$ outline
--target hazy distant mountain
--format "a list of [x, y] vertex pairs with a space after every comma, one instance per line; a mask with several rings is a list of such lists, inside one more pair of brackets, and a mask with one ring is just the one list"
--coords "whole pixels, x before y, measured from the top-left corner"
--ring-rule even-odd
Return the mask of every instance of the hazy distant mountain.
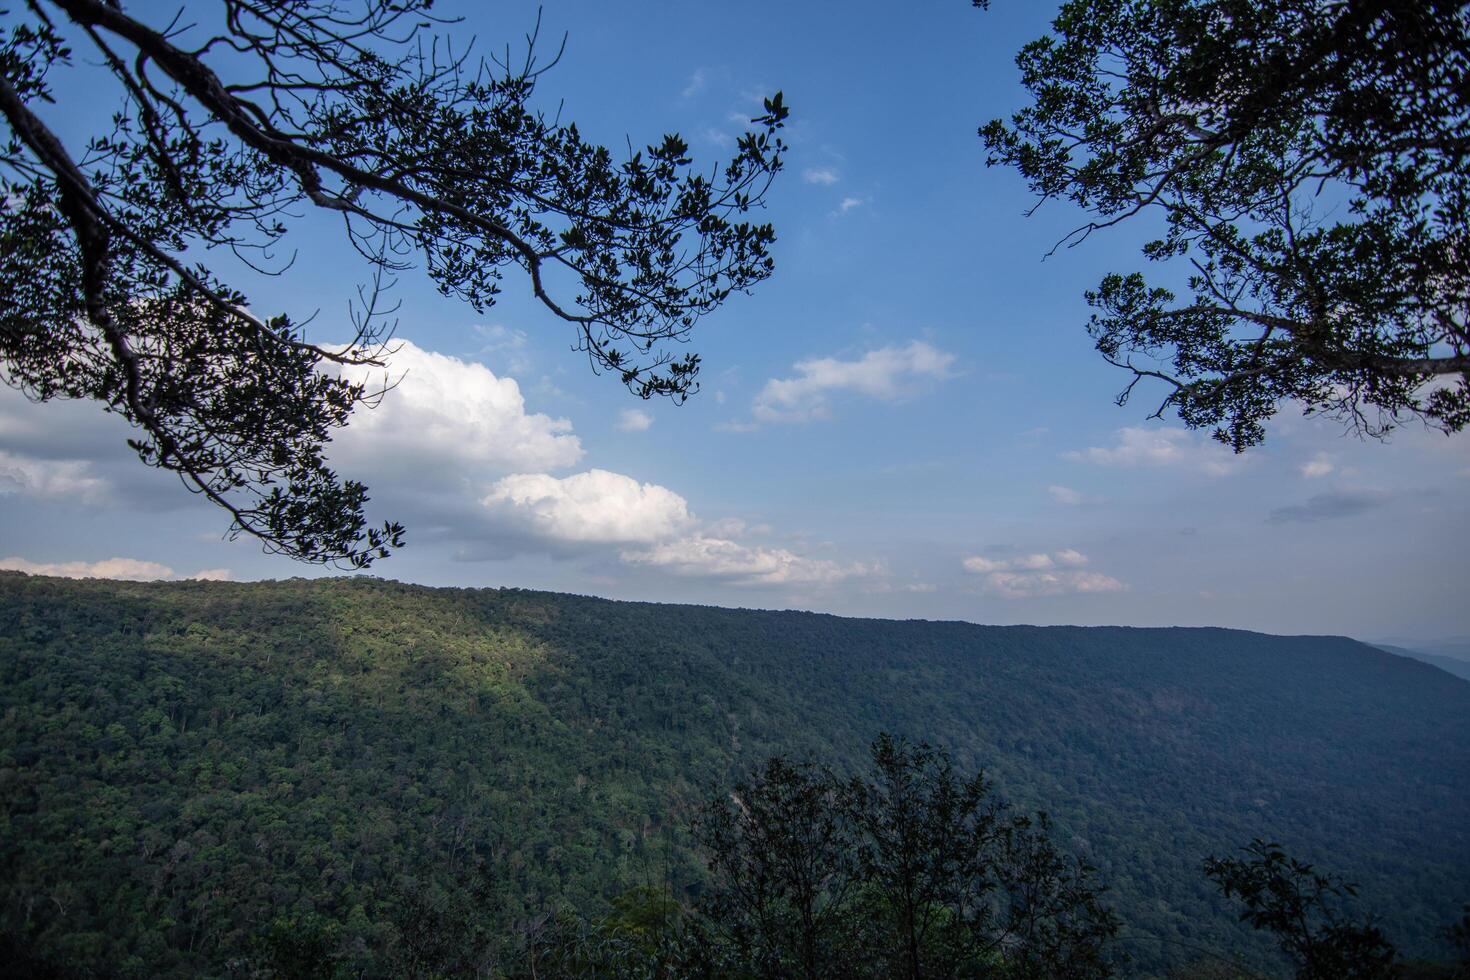
[[1382, 642], [1370, 641], [1374, 645], [1383, 648], [1392, 648], [1405, 649], [1415, 652], [1465, 661], [1470, 661], [1470, 637], [1458, 637], [1442, 638], [1430, 641], [1401, 638], [1385, 637]]
[[[371, 972], [375, 948], [432, 927], [454, 936], [451, 908], [472, 909], [510, 944], [535, 917], [564, 902], [590, 913], [627, 886], [657, 881], [683, 898], [698, 892], [702, 871], [682, 829], [693, 807], [773, 752], [856, 766], [879, 730], [945, 744], [964, 768], [983, 766], [1017, 805], [1050, 810], [1062, 841], [1101, 869], [1139, 971], [1193, 958], [1197, 949], [1263, 951], [1200, 875], [1200, 861], [1262, 836], [1357, 881], [1391, 936], [1410, 952], [1436, 950], [1439, 931], [1470, 897], [1470, 686], [1440, 670], [1340, 637], [1275, 637], [1232, 630], [1002, 627], [629, 603], [515, 590], [437, 590], [362, 578], [246, 584], [67, 581], [0, 572], [0, 938], [86, 970], [143, 976], [214, 976], [248, 955], [270, 923], [328, 922], [346, 967]], [[491, 874], [477, 883], [466, 872], [479, 859]]]
[[1412, 648], [1437, 656], [1442, 656], [1465, 661], [1470, 661], [1470, 637], [1458, 637], [1426, 643], [1411, 644]]
[[1470, 680], [1470, 661], [1447, 655], [1440, 655], [1415, 649], [1383, 644], [1375, 644], [1378, 648], [1399, 656], [1417, 660], [1433, 665], [1457, 677]]

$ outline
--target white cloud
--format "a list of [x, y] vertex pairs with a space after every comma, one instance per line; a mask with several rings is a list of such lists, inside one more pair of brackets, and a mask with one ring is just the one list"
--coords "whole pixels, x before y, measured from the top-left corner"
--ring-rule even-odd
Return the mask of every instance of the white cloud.
[[804, 171], [803, 178], [807, 183], [829, 186], [838, 182], [840, 178], [839, 174], [832, 168], [810, 168]]
[[1116, 579], [1101, 573], [1077, 571], [1058, 571], [1054, 572], [996, 572], [986, 577], [986, 589], [1012, 599], [1079, 594], [1108, 593], [1126, 591], [1127, 586]]
[[422, 349], [408, 341], [396, 341], [387, 369], [360, 367], [343, 368], [343, 375], [370, 387], [383, 385], [385, 379], [397, 381], [376, 408], [355, 410], [347, 427], [336, 436], [330, 448], [332, 461], [348, 476], [383, 481], [384, 476], [405, 475], [418, 487], [429, 472], [441, 483], [488, 468], [529, 470], [571, 466], [584, 454], [568, 420], [528, 412], [519, 386], [513, 378], [499, 377], [485, 366]]
[[1237, 470], [1243, 461], [1222, 445], [1181, 428], [1160, 428], [1126, 427], [1117, 431], [1115, 444], [1110, 447], [1096, 447], [1065, 453], [1063, 458], [1116, 468], [1180, 468], [1220, 476]]
[[34, 575], [74, 578], [101, 578], [146, 581], [170, 578], [175, 574], [171, 568], [159, 563], [128, 558], [116, 557], [89, 563], [79, 561], [52, 563], [36, 563], [16, 556], [0, 559], [0, 570], [19, 571]]
[[638, 409], [622, 409], [615, 425], [618, 430], [625, 432], [640, 432], [648, 430], [654, 422], [653, 417], [648, 413]]
[[[158, 473], [146, 471], [126, 441], [138, 434], [120, 415], [106, 412], [94, 401], [58, 398], [42, 403], [32, 401], [20, 392], [0, 382], [0, 499], [9, 493], [41, 498], [78, 500], [86, 504], [141, 505], [151, 509], [185, 499], [187, 494], [167, 494], [168, 500], [160, 500]], [[162, 482], [177, 485], [172, 476]]]
[[214, 568], [200, 570], [188, 578], [199, 581], [230, 581], [233, 577], [233, 573], [231, 569], [227, 568]]
[[705, 68], [698, 68], [692, 74], [681, 92], [681, 99], [690, 99], [697, 95], [705, 88], [707, 81], [707, 74]]
[[1331, 474], [1336, 468], [1326, 452], [1318, 452], [1313, 458], [1301, 466], [1300, 471], [1304, 478], [1319, 478]]
[[1051, 553], [1035, 553], [1009, 559], [993, 559], [982, 556], [974, 556], [963, 559], [963, 566], [969, 571], [979, 574], [985, 574], [1003, 571], [1037, 571], [1050, 569], [1058, 565], [1069, 567], [1079, 567], [1087, 564], [1089, 560], [1086, 555], [1074, 549], [1062, 549]]
[[828, 394], [847, 391], [882, 400], [894, 400], [914, 391], [914, 381], [922, 379], [942, 380], [951, 377], [955, 356], [916, 339], [904, 347], [886, 347], [870, 351], [854, 361], [830, 357], [807, 360], [794, 365], [798, 377], [769, 379], [756, 397], [752, 409], [754, 417], [760, 422], [800, 422], [829, 417]]
[[608, 547], [616, 547], [619, 560], [676, 576], [717, 579], [736, 586], [814, 586], [879, 575], [879, 567], [810, 558], [784, 548], [753, 545], [739, 540], [749, 535], [769, 535], [772, 529], [765, 524], [750, 525], [735, 517], [702, 524], [692, 515], [684, 498], [662, 486], [640, 482], [623, 474], [594, 469], [559, 479], [545, 474], [518, 474], [499, 480], [481, 502], [507, 550], [490, 555], [500, 558], [519, 550], [538, 550], [565, 556], [605, 554]]
[[728, 539], [696, 534], [657, 544], [647, 549], [623, 552], [622, 559], [631, 563], [655, 566], [682, 575], [725, 579], [736, 585], [832, 584], [851, 578], [876, 574], [876, 567], [858, 564], [846, 565], [827, 560], [807, 558], [785, 549], [746, 546]]
[[1076, 549], [1062, 549], [1049, 554], [1039, 553], [1012, 559], [991, 559], [980, 555], [964, 559], [963, 566], [968, 571], [985, 576], [985, 590], [1013, 599], [1074, 594], [1087, 594], [1125, 591], [1128, 586], [1113, 577], [1096, 572], [1078, 570], [1090, 560]]
[[0, 495], [16, 493], [43, 498], [74, 497], [86, 502], [96, 501], [105, 496], [110, 488], [109, 482], [95, 473], [90, 462], [83, 460], [65, 459], [61, 460], [43, 459], [0, 451]]
[[963, 560], [964, 568], [976, 574], [986, 574], [1005, 570], [1010, 567], [1008, 561], [988, 559], [982, 556], [973, 556]]
[[1057, 503], [1069, 506], [1076, 506], [1081, 504], [1084, 498], [1080, 492], [1065, 486], [1057, 485], [1048, 486], [1048, 492]]
[[849, 196], [843, 198], [839, 204], [835, 214], [845, 214], [867, 203], [865, 198]]
[[499, 480], [481, 502], [494, 515], [537, 536], [561, 542], [640, 544], [664, 540], [685, 530], [694, 522], [683, 497], [659, 485], [638, 482], [629, 476], [598, 469], [594, 469], [559, 479], [545, 474], [516, 474]]

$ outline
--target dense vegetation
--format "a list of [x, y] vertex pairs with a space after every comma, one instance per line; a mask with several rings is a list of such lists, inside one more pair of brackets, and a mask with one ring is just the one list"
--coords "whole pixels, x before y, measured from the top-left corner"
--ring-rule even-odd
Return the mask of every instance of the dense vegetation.
[[981, 769], [1017, 808], [1049, 810], [1057, 843], [1094, 865], [1124, 926], [1118, 942], [1141, 971], [1234, 950], [1269, 966], [1268, 943], [1237, 922], [1234, 909], [1200, 873], [1202, 860], [1260, 836], [1357, 882], [1388, 936], [1410, 955], [1436, 954], [1470, 887], [1470, 686], [1433, 668], [1336, 637], [1283, 638], [1231, 631], [991, 627], [623, 603], [515, 590], [435, 590], [361, 578], [252, 584], [75, 582], [0, 573], [0, 914], [7, 944], [48, 962], [127, 976], [225, 975], [280, 945], [322, 943], [355, 969], [384, 971], [455, 955], [427, 941], [446, 933], [508, 955], [562, 906], [597, 915], [630, 886], [650, 885], [679, 898], [698, 896], [707, 881], [687, 829], [694, 811], [770, 755], [816, 759], [856, 771], [878, 731], [944, 746], [964, 772]]

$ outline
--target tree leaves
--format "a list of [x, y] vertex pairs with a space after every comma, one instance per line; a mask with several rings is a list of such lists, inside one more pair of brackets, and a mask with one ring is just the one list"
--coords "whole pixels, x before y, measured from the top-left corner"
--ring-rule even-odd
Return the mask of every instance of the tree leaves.
[[992, 164], [1016, 167], [1041, 199], [1065, 198], [1096, 216], [1063, 241], [1069, 245], [1145, 211], [1162, 215], [1167, 231], [1143, 250], [1150, 261], [1187, 260], [1188, 298], [1177, 305], [1171, 291], [1144, 288], [1141, 277], [1113, 275], [1086, 298], [1094, 310], [1088, 329], [1104, 358], [1134, 374], [1120, 404], [1142, 379], [1164, 383], [1154, 416], [1170, 411], [1239, 451], [1262, 441], [1266, 423], [1286, 400], [1346, 421], [1362, 433], [1381, 436], [1411, 417], [1451, 433], [1470, 421], [1470, 301], [1464, 244], [1470, 237], [1470, 88], [1470, 7], [1458, 0], [1347, 2], [1334, 0], [1070, 0], [1057, 15], [1052, 34], [1027, 45], [1017, 58], [1033, 104], [980, 130]]
[[[703, 315], [771, 275], [774, 229], [748, 220], [782, 165], [779, 131], [788, 113], [779, 93], [768, 101], [717, 182], [698, 171], [676, 133], [623, 162], [533, 106], [539, 76], [532, 35], [524, 61], [476, 61], [427, 30], [436, 23], [427, 0], [369, 0], [351, 11], [332, 0], [226, 0], [196, 28], [159, 29], [102, 0], [55, 0], [16, 11], [0, 34], [0, 104], [12, 135], [0, 156], [0, 245], [11, 259], [0, 272], [0, 378], [38, 399], [92, 398], [139, 427], [133, 446], [147, 465], [169, 469], [230, 513], [233, 528], [292, 558], [362, 568], [402, 545], [400, 525], [367, 526], [365, 488], [330, 471], [322, 457], [330, 432], [381, 395], [331, 376], [330, 364], [381, 364], [393, 326], [378, 297], [418, 257], [440, 290], [481, 310], [494, 304], [511, 269], [552, 314], [568, 323], [594, 370], [611, 372], [640, 397], [684, 398], [697, 389], [698, 357], [671, 350]], [[351, 342], [335, 350], [314, 343], [288, 317], [257, 318], [242, 292], [189, 258], [227, 248], [258, 273], [287, 274], [291, 265], [272, 259], [303, 206], [333, 211], [369, 271]], [[110, 75], [121, 108], [79, 156], [69, 150], [31, 106], [49, 101], [48, 74], [73, 68], [62, 25]]]

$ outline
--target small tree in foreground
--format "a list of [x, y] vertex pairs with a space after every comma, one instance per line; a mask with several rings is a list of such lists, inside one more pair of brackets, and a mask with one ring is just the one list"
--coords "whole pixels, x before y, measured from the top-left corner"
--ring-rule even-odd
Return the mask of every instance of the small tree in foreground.
[[1101, 978], [1113, 973], [1106, 947], [1119, 928], [1115, 915], [1100, 902], [1104, 890], [1086, 864], [1063, 855], [1052, 841], [1049, 820], [1011, 814], [981, 774], [959, 777], [945, 752], [924, 744], [914, 745], [884, 735], [872, 745], [872, 774], [841, 780], [829, 770], [773, 760], [726, 798], [710, 802], [695, 830], [711, 864], [712, 890], [700, 907], [711, 934], [730, 944], [735, 962], [758, 977], [952, 977]]
[[1296, 980], [1385, 980], [1395, 976], [1395, 949], [1372, 922], [1350, 918], [1341, 906], [1356, 895], [1356, 887], [1334, 875], [1326, 875], [1286, 855], [1278, 845], [1256, 839], [1245, 849], [1246, 858], [1208, 858], [1204, 864], [1204, 873], [1218, 885], [1225, 896], [1242, 903], [1241, 920], [1273, 934], [1279, 946], [1296, 965]]

